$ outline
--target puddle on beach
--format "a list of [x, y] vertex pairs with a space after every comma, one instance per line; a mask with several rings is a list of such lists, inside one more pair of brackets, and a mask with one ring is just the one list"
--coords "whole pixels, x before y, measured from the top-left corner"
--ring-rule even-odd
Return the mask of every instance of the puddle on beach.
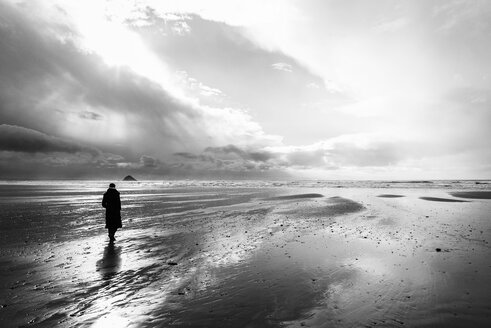
[[[264, 190], [238, 188], [208, 192], [202, 202], [196, 201], [199, 191], [189, 190], [173, 193], [156, 203], [152, 197], [131, 197], [126, 200], [124, 228], [116, 234], [117, 242], [109, 244], [103, 227], [101, 210], [92, 193], [67, 206], [66, 200], [47, 202], [45, 198], [29, 204], [10, 202], [1, 204], [11, 222], [1, 221], [8, 234], [2, 236], [1, 260], [0, 321], [14, 326], [59, 327], [161, 327], [174, 326], [265, 327], [442, 326], [486, 326], [491, 316], [491, 298], [483, 287], [491, 283], [489, 201], [451, 202], [426, 201], [420, 197], [449, 198], [444, 193], [407, 190], [397, 190], [398, 197], [376, 197], [381, 193], [374, 189]], [[180, 207], [179, 211], [173, 212], [170, 207]]]

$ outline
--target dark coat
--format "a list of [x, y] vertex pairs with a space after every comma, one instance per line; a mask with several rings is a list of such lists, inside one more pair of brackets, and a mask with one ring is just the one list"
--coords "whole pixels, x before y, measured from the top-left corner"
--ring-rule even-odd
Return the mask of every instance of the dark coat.
[[118, 228], [122, 228], [122, 224], [120, 210], [121, 210], [120, 193], [116, 189], [110, 188], [104, 194], [102, 202], [102, 206], [106, 209], [106, 224], [105, 228], [111, 229]]

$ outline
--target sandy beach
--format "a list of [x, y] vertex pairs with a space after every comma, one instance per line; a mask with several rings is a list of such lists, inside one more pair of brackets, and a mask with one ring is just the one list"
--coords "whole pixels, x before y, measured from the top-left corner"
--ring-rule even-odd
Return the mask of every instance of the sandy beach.
[[123, 229], [117, 232], [115, 244], [109, 243], [104, 224], [104, 213], [100, 203], [107, 183], [94, 181], [2, 183], [0, 187], [1, 226], [0, 247], [0, 326], [5, 327], [379, 327], [487, 327], [491, 324], [491, 295], [488, 291], [491, 281], [491, 199], [487, 185], [436, 184], [366, 183], [333, 183], [326, 185], [314, 183], [201, 183], [127, 182], [118, 184], [122, 202]]
[[0, 328], [165, 328], [169, 327], [238, 328], [365, 328], [370, 327], [491, 328], [491, 0], [276, 1], [156, 0], [0, 0]]

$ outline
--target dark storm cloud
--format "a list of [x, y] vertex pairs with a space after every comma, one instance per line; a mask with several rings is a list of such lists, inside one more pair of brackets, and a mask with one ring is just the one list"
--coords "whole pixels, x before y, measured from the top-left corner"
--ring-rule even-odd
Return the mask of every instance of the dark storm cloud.
[[[0, 121], [24, 126], [44, 132], [50, 131], [61, 132], [60, 124], [66, 124], [66, 115], [72, 109], [59, 107], [73, 106], [96, 107], [101, 109], [101, 113], [85, 110], [80, 113], [79, 117], [92, 120], [103, 120], [107, 113], [131, 114], [134, 129], [144, 125], [145, 129], [139, 131], [140, 138], [132, 140], [135, 145], [155, 150], [157, 143], [159, 147], [174, 146], [180, 139], [193, 140], [195, 135], [199, 138], [205, 133], [196, 125], [191, 133], [183, 125], [201, 119], [202, 114], [172, 97], [160, 86], [124, 67], [109, 67], [97, 54], [81, 51], [70, 38], [64, 39], [59, 36], [77, 34], [70, 26], [57, 25], [26, 15], [29, 11], [29, 4], [20, 9], [6, 4], [0, 3], [0, 84]], [[56, 26], [59, 35], [50, 34]], [[157, 140], [165, 138], [169, 141], [163, 144]]]
[[199, 160], [205, 162], [215, 162], [215, 160], [212, 156], [208, 155], [200, 154], [199, 155], [187, 152], [178, 152], [173, 154], [175, 155], [175, 156], [183, 159], [190, 160]]
[[173, 154], [178, 157], [180, 157], [186, 159], [198, 159], [199, 157], [200, 156], [192, 153], [186, 152], [178, 152]]
[[[259, 126], [245, 115], [228, 108], [222, 113], [219, 108], [208, 111], [197, 104], [190, 104], [172, 96], [158, 84], [124, 66], [111, 67], [96, 53], [80, 48], [79, 42], [82, 36], [62, 19], [53, 22], [37, 12], [35, 4], [29, 3], [19, 6], [0, 2], [0, 122], [19, 127], [3, 127], [2, 149], [6, 151], [31, 152], [63, 152], [67, 153], [87, 152], [93, 156], [98, 156], [97, 148], [116, 155], [107, 158], [99, 155], [98, 161], [87, 168], [88, 173], [97, 166], [112, 167], [123, 167], [126, 162], [128, 167], [155, 169], [164, 167], [165, 157], [175, 152], [197, 151], [215, 143], [214, 138], [238, 140], [245, 134], [249, 140], [260, 140], [263, 134]], [[69, 157], [64, 161], [59, 157], [48, 156], [47, 158], [35, 158], [46, 166], [57, 163], [76, 166], [77, 157]], [[252, 152], [247, 156], [252, 160], [265, 160], [265, 155], [260, 152]], [[220, 125], [234, 123], [237, 127], [223, 134]], [[199, 154], [200, 161], [215, 161], [210, 155]], [[108, 137], [112, 132], [125, 138], [117, 141]], [[17, 161], [32, 159], [18, 155]], [[80, 159], [86, 166], [88, 161]], [[84, 144], [94, 146], [85, 148]]]
[[245, 160], [249, 160], [257, 162], [265, 162], [273, 158], [274, 158], [273, 154], [269, 152], [265, 151], [245, 150], [238, 147], [234, 145], [229, 145], [221, 147], [209, 147], [205, 149], [205, 153], [209, 153], [215, 155], [215, 156], [228, 155], [232, 154], [240, 158]]
[[152, 168], [157, 167], [158, 160], [155, 158], [150, 156], [144, 155], [140, 157], [140, 163], [145, 167], [147, 167]]
[[43, 133], [34, 130], [16, 126], [2, 124], [0, 127], [0, 151], [11, 151], [33, 153], [49, 153], [53, 152], [76, 153], [81, 152], [88, 153], [94, 156], [100, 155], [100, 151], [96, 149], [84, 146], [72, 141], [65, 140], [57, 137], [47, 135]]
[[[21, 7], [0, 3], [0, 74], [0, 122], [27, 127], [45, 133], [79, 140], [108, 152], [115, 152], [137, 162], [144, 153], [162, 160], [177, 152], [196, 152], [208, 146], [229, 141], [236, 142], [244, 138], [264, 144], [271, 141], [258, 124], [251, 120], [249, 116], [233, 109], [205, 108], [195, 102], [189, 103], [170, 94], [162, 86], [124, 66], [110, 66], [97, 54], [81, 47], [79, 42], [82, 37], [72, 25], [56, 23], [33, 14], [36, 10], [28, 3]], [[248, 56], [242, 56], [240, 48], [253, 49], [256, 57], [269, 56], [267, 51], [260, 50], [242, 37], [240, 42], [234, 45], [233, 51], [240, 60], [235, 60], [242, 68], [233, 74], [243, 74], [255, 59], [247, 61]], [[195, 16], [197, 21], [209, 28], [220, 30], [233, 39], [237, 38], [237, 31], [220, 23], [207, 22]], [[167, 35], [158, 35], [166, 43], [173, 38]], [[170, 56], [187, 56], [192, 54], [171, 53]], [[258, 160], [266, 155], [250, 153]], [[158, 31], [160, 26], [150, 26], [153, 32]], [[221, 57], [213, 60], [214, 66], [219, 64]], [[117, 135], [121, 139], [110, 139], [111, 134]], [[226, 125], [230, 131], [223, 131], [221, 125]], [[192, 43], [200, 38], [196, 38], [186, 41]], [[161, 58], [170, 59], [159, 52]], [[214, 67], [215, 73], [223, 70]], [[208, 66], [202, 61], [198, 66]], [[184, 44], [183, 52], [189, 50]], [[201, 47], [210, 47], [205, 42]], [[264, 63], [277, 57], [268, 58]], [[193, 62], [188, 58], [187, 63]]]
[[[95, 38], [95, 45], [83, 38], [93, 36], [78, 25], [86, 16], [30, 0], [16, 6], [0, 0], [0, 122], [2, 126], [0, 146], [2, 166], [5, 172], [37, 170], [37, 164], [44, 173], [56, 175], [56, 168], [92, 173], [102, 170], [135, 170], [147, 174], [206, 176], [206, 171], [225, 176], [288, 169], [363, 167], [387, 167], [404, 161], [477, 151], [489, 154], [489, 102], [491, 98], [488, 83], [489, 26], [470, 2], [464, 6], [452, 5], [439, 11], [421, 10], [425, 17], [451, 17], [418, 30], [414, 28], [420, 20], [379, 20], [384, 24], [373, 29], [366, 25], [364, 11], [355, 12], [343, 2], [328, 4], [341, 7], [338, 11], [315, 10], [315, 18], [320, 24], [311, 30], [313, 36], [291, 41], [300, 49], [313, 42], [322, 46], [307, 50], [322, 62], [329, 62], [331, 47], [334, 41], [333, 56], [340, 59], [339, 71], [348, 73], [347, 90], [351, 79], [368, 98], [348, 104], [341, 83], [329, 82], [330, 66], [314, 65], [298, 51], [299, 60], [252, 40], [254, 32], [194, 15], [165, 15], [146, 10], [139, 22], [128, 20], [125, 25], [143, 39], [145, 52], [136, 52], [156, 59], [151, 68], [162, 66], [168, 74], [161, 80], [137, 65], [115, 64], [121, 55], [123, 64], [133, 48], [125, 52], [119, 41], [132, 42], [115, 32], [114, 39], [98, 24], [92, 25], [108, 38]], [[398, 92], [412, 94], [425, 90], [420, 102], [405, 98], [379, 103], [377, 98]], [[371, 47], [345, 47], [343, 34], [356, 31]], [[433, 42], [412, 44], [405, 32], [428, 34]], [[412, 49], [395, 47], [395, 52], [384, 53], [387, 35]], [[341, 28], [332, 30], [340, 37], [324, 37], [337, 20]], [[426, 58], [425, 52], [434, 54], [436, 61], [418, 61], [419, 55]], [[366, 140], [348, 140], [354, 134], [366, 134]], [[114, 52], [104, 57], [104, 40]], [[441, 95], [446, 99], [426, 98], [426, 93]], [[407, 76], [413, 77], [404, 83], [394, 83]], [[470, 34], [466, 25], [478, 28]], [[330, 13], [332, 19], [326, 20], [324, 12]], [[386, 134], [382, 139], [369, 135]], [[284, 142], [270, 133], [282, 135]], [[430, 81], [431, 76], [446, 76]], [[370, 13], [379, 11], [371, 6]], [[373, 90], [382, 92], [372, 96]], [[356, 37], [347, 44], [356, 43]]]
[[232, 144], [227, 146], [217, 147], [208, 147], [202, 152], [197, 154], [186, 152], [174, 153], [180, 165], [188, 165], [196, 170], [203, 169], [222, 171], [248, 172], [255, 171], [263, 171], [280, 169], [279, 160], [274, 153], [262, 150], [255, 150], [245, 149]]

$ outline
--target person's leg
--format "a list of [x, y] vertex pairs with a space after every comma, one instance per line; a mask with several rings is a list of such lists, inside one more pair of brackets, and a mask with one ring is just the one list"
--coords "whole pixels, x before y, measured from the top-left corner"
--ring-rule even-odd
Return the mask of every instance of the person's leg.
[[115, 239], [115, 237], [114, 236], [117, 230], [117, 228], [109, 228], [108, 230], [108, 234], [111, 241], [114, 241]]

